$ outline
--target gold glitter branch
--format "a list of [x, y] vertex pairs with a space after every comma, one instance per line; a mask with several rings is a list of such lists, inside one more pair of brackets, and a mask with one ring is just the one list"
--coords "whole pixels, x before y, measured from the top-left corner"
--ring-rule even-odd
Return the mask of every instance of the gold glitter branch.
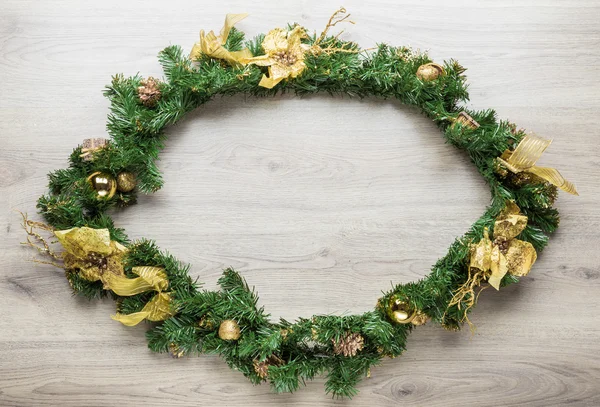
[[[477, 302], [479, 296], [483, 290], [490, 286], [481, 287], [477, 293], [476, 290], [485, 278], [484, 272], [480, 270], [472, 274], [471, 268], [469, 268], [468, 277], [467, 281], [457, 289], [452, 299], [448, 304], [448, 308], [456, 305], [460, 311], [463, 303], [465, 304], [463, 318], [468, 324], [472, 333], [475, 333], [475, 325], [468, 319], [468, 312]], [[469, 299], [465, 300], [466, 296]]]
[[[23, 219], [22, 226], [28, 235], [26, 242], [21, 242], [22, 245], [26, 245], [34, 248], [43, 255], [49, 255], [53, 260], [61, 261], [62, 257], [54, 252], [50, 247], [50, 243], [38, 233], [34, 230], [37, 229], [53, 232], [55, 230], [50, 226], [40, 222], [32, 221], [27, 218], [27, 214], [19, 211], [16, 212], [19, 212]], [[42, 264], [48, 264], [59, 268], [63, 268], [63, 266], [53, 261], [44, 261], [33, 259], [32, 261]], [[37, 245], [32, 239], [38, 242]]]
[[[355, 21], [349, 20], [350, 16], [343, 7], [334, 12], [330, 18], [326, 26], [320, 35], [313, 44], [311, 48], [311, 51], [316, 54], [323, 52], [327, 53], [340, 52], [358, 53], [360, 51], [341, 47], [332, 47], [328, 45], [324, 48], [320, 45], [326, 37], [330, 29], [339, 23], [346, 22], [351, 24], [355, 24]], [[340, 36], [344, 31], [342, 31], [329, 40], [328, 43], [336, 42]]]

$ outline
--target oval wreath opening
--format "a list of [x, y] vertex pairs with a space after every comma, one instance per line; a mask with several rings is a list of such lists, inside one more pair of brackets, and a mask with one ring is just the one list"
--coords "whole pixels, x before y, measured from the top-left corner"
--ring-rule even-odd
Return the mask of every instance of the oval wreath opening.
[[489, 201], [488, 188], [468, 159], [440, 140], [438, 128], [414, 109], [390, 100], [346, 98], [318, 95], [302, 98], [283, 95], [270, 98], [219, 97], [194, 110], [167, 131], [169, 139], [159, 163], [165, 182], [155, 204], [147, 205], [154, 195], [140, 198], [135, 208], [111, 214], [114, 222], [125, 229], [130, 237], [158, 237], [158, 244], [191, 265], [190, 275], [202, 281], [203, 287], [214, 291], [220, 270], [230, 266], [240, 273], [259, 294], [259, 305], [264, 306], [274, 320], [281, 318], [289, 320], [321, 313], [336, 314], [361, 313], [372, 308], [382, 289], [421, 278], [428, 273], [432, 263], [446, 252], [448, 245], [480, 215]]
[[[229, 13], [219, 34], [202, 31], [189, 56], [178, 46], [169, 46], [158, 54], [166, 79], [115, 76], [104, 92], [111, 104], [107, 127], [111, 139], [89, 138], [70, 155], [70, 167], [50, 173], [50, 193], [39, 198], [37, 206], [47, 223], [24, 220], [28, 243], [50, 259], [45, 261], [63, 269], [74, 292], [90, 299], [109, 295], [118, 302], [114, 319], [129, 327], [149, 320], [152, 324], [147, 336], [150, 349], [178, 358], [188, 354], [219, 353], [231, 367], [240, 371], [254, 383], [269, 381], [276, 392], [292, 392], [306, 381], [326, 372], [326, 392], [348, 398], [357, 393], [356, 385], [383, 357], [396, 357], [404, 351], [407, 335], [416, 327], [430, 321], [452, 331], [461, 328], [481, 291], [490, 286], [497, 290], [527, 275], [560, 219], [553, 206], [559, 188], [576, 195], [576, 189], [554, 169], [535, 165], [550, 141], [518, 129], [512, 122], [498, 120], [493, 110], [474, 111], [463, 107], [468, 98], [463, 67], [456, 61], [433, 63], [427, 55], [408, 48], [381, 44], [369, 51], [329, 33], [330, 28], [349, 19], [343, 8], [332, 16], [319, 36], [296, 24], [274, 29], [249, 41], [233, 26], [247, 15]], [[137, 193], [152, 193], [164, 183], [156, 163], [166, 138], [164, 130], [192, 110], [219, 95], [270, 96], [287, 91], [299, 96], [322, 92], [360, 97], [393, 98], [417, 108], [440, 128], [446, 141], [468, 156], [491, 188], [491, 204], [471, 228], [450, 246], [448, 253], [434, 264], [430, 274], [416, 282], [396, 285], [384, 292], [372, 310], [356, 315], [321, 315], [289, 321], [273, 321], [257, 303], [257, 295], [234, 269], [226, 269], [219, 280], [220, 290], [204, 290], [188, 275], [188, 266], [156, 246], [151, 240], [130, 241], [124, 231], [113, 223], [106, 210], [135, 203]], [[43, 235], [49, 234], [62, 246], [56, 250]]]

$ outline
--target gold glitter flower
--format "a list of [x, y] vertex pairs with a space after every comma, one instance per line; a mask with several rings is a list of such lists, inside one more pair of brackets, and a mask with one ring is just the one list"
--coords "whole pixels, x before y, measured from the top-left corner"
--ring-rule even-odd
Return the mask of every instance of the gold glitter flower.
[[288, 31], [280, 28], [276, 28], [270, 31], [265, 37], [262, 43], [262, 46], [266, 54], [249, 58], [243, 58], [239, 61], [245, 64], [254, 64], [258, 66], [267, 66], [269, 75], [264, 75], [258, 85], [267, 88], [272, 88], [281, 81], [288, 78], [295, 78], [300, 75], [306, 67], [304, 60], [306, 52], [310, 47], [300, 41], [307, 36], [303, 28], [299, 26], [295, 26], [292, 30]]

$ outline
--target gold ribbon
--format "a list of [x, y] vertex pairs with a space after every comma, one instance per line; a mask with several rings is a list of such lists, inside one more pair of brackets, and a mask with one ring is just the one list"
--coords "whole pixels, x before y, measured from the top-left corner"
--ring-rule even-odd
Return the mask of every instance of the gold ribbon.
[[139, 277], [131, 279], [124, 277], [119, 277], [115, 276], [110, 278], [109, 282], [112, 290], [119, 296], [130, 296], [142, 293], [152, 289], [153, 290], [160, 292], [164, 290], [168, 287], [168, 280], [163, 268], [159, 267], [145, 266], [140, 267], [133, 267], [131, 272]]
[[168, 289], [168, 280], [163, 268], [148, 266], [132, 267], [132, 273], [138, 275], [138, 277], [131, 279], [125, 277], [113, 276], [109, 277], [109, 283], [112, 290], [119, 296], [130, 296], [142, 293], [151, 290], [157, 291], [157, 293], [143, 308], [140, 312], [129, 314], [122, 314], [118, 313], [110, 318], [120, 322], [128, 326], [133, 326], [146, 319], [153, 321], [159, 321], [164, 320], [173, 315], [171, 307], [171, 298], [169, 294], [161, 291]]
[[190, 54], [190, 59], [197, 59], [203, 54], [212, 58], [225, 60], [232, 65], [240, 65], [240, 59], [252, 57], [250, 50], [246, 48], [240, 51], [229, 51], [223, 47], [226, 42], [232, 27], [238, 22], [249, 15], [245, 13], [240, 14], [227, 14], [225, 20], [224, 25], [218, 37], [212, 30], [206, 34], [204, 30], [200, 30], [200, 41], [194, 44]]
[[145, 319], [152, 321], [161, 321], [166, 319], [173, 315], [171, 307], [171, 296], [167, 293], [158, 293], [146, 304], [140, 312], [129, 314], [122, 314], [118, 313], [111, 318], [127, 326], [134, 326], [136, 325]]
[[65, 250], [62, 254], [65, 268], [70, 269], [79, 269], [79, 274], [84, 278], [90, 281], [102, 281], [105, 289], [110, 289], [109, 280], [112, 277], [124, 276], [124, 272], [122, 262], [122, 258], [127, 250], [124, 246], [117, 242], [110, 240], [110, 234], [108, 229], [97, 229], [86, 227], [78, 227], [66, 230], [54, 231], [54, 234]]
[[488, 283], [499, 291], [501, 279], [508, 273], [517, 276], [524, 276], [528, 274], [537, 257], [535, 249], [531, 243], [520, 240], [515, 238], [525, 229], [527, 222], [527, 217], [521, 214], [517, 205], [510, 200], [504, 209], [499, 215], [495, 222], [493, 235], [494, 241], [490, 240], [487, 229], [485, 229], [483, 239], [471, 247], [470, 267], [479, 270], [488, 276]]
[[535, 166], [535, 164], [547, 147], [551, 144], [552, 140], [547, 140], [534, 135], [525, 135], [514, 151], [506, 150], [498, 160], [509, 170], [514, 173], [525, 172], [531, 173], [545, 180], [563, 190], [574, 195], [578, 195], [575, 186], [564, 178], [557, 169], [546, 167], [541, 167]]

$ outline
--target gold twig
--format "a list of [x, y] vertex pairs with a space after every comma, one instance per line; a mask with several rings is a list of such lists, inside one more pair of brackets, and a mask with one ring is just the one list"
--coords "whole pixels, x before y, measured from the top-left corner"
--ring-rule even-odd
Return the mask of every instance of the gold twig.
[[[457, 289], [452, 299], [448, 304], [448, 308], [457, 305], [458, 310], [461, 310], [463, 306], [463, 301], [465, 304], [463, 318], [460, 320], [467, 322], [473, 335], [475, 332], [475, 325], [468, 319], [468, 312], [477, 302], [479, 296], [483, 290], [488, 287], [483, 287], [476, 293], [476, 288], [480, 286], [481, 282], [485, 277], [485, 273], [481, 270], [472, 275], [470, 267], [469, 269], [467, 281]], [[468, 296], [470, 297], [466, 300], [464, 299]]]
[[[334, 12], [330, 18], [325, 28], [315, 42], [313, 45], [318, 46], [320, 43], [326, 36], [329, 30], [329, 29], [342, 22], [347, 22], [355, 25], [355, 21], [349, 20], [350, 14], [346, 14], [346, 9], [342, 7]], [[340, 14], [343, 15], [345, 16], [340, 16]]]
[[350, 14], [346, 14], [346, 9], [342, 7], [332, 14], [325, 28], [320, 35], [315, 41], [310, 50], [315, 54], [327, 53], [328, 54], [339, 52], [346, 53], [359, 53], [365, 50], [350, 49], [345, 47], [352, 47], [354, 43], [345, 43], [340, 47], [334, 47], [330, 45], [339, 40], [339, 38], [344, 31], [343, 30], [325, 42], [324, 41], [330, 29], [339, 23], [345, 22], [355, 24], [355, 21], [349, 20]]
[[51, 265], [58, 268], [63, 269], [65, 267], [57, 263], [50, 261], [43, 261], [35, 259], [32, 258], [31, 261], [36, 263], [43, 264]]
[[[39, 222], [28, 220], [27, 216], [25, 213], [18, 211], [21, 215], [23, 219], [22, 226], [28, 235], [27, 238], [27, 242], [22, 242], [20, 243], [34, 248], [44, 255], [48, 255], [54, 259], [59, 261], [63, 258], [54, 252], [45, 238], [35, 231], [35, 229], [40, 229], [48, 231], [53, 231], [54, 229], [52, 226]], [[53, 262], [46, 262], [34, 260], [36, 262], [46, 264], [51, 264], [60, 267], [62, 267]], [[33, 239], [37, 240], [38, 244], [31, 240]]]

